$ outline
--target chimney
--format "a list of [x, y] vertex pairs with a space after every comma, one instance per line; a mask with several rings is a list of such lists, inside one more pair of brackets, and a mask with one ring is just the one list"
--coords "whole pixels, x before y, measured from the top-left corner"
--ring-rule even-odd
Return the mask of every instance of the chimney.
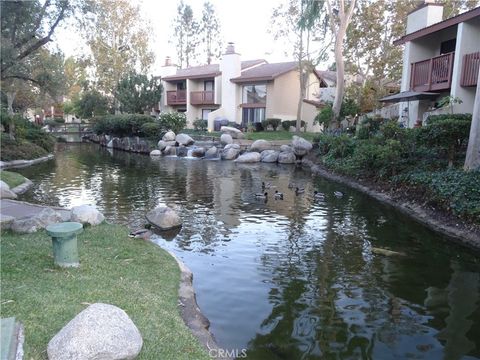
[[234, 43], [232, 42], [228, 42], [228, 44], [226, 50], [225, 55], [234, 54], [235, 54], [235, 52]]
[[168, 56], [165, 58], [165, 62], [164, 66], [172, 66], [171, 58]]
[[443, 5], [435, 2], [435, 0], [424, 0], [424, 3], [408, 14], [407, 19], [407, 25], [406, 34], [409, 34], [442, 21], [443, 19]]

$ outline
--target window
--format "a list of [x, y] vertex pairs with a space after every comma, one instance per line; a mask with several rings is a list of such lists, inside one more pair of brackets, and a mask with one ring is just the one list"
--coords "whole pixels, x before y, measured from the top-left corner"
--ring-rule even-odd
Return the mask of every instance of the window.
[[202, 119], [204, 120], [208, 120], [208, 114], [214, 110], [211, 109], [202, 109]]
[[441, 43], [440, 48], [440, 55], [449, 53], [455, 51], [456, 43], [456, 39], [450, 39], [452, 40], [445, 41]]
[[260, 85], [247, 85], [243, 87], [243, 103], [258, 103], [265, 104], [266, 102], [266, 86], [267, 85], [264, 84]]
[[210, 80], [206, 81], [204, 81], [204, 91], [213, 91], [214, 89], [214, 81]]
[[265, 120], [265, 108], [261, 107], [257, 107], [259, 108], [243, 108], [243, 112], [242, 121], [243, 127], [247, 127], [249, 123], [253, 124], [255, 123], [259, 123], [264, 120]]

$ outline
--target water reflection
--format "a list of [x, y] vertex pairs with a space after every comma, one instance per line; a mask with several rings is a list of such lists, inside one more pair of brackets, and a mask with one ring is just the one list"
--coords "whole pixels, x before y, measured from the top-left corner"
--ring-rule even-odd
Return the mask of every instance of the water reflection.
[[[173, 204], [180, 206], [184, 225], [174, 239], [157, 236], [153, 241], [172, 250], [185, 261], [195, 274], [194, 283], [200, 308], [211, 321], [211, 329], [222, 346], [231, 349], [248, 348], [248, 359], [347, 359], [370, 358], [377, 359], [410, 358], [435, 359], [480, 358], [479, 262], [475, 254], [447, 243], [440, 236], [365, 196], [324, 180], [312, 178], [309, 172], [294, 167], [267, 164], [245, 165], [226, 162], [165, 158], [153, 160], [145, 156], [107, 151], [91, 145], [65, 145], [54, 161], [21, 171], [38, 185], [23, 199], [64, 206], [87, 202], [96, 204], [110, 221], [125, 223], [134, 228], [143, 225], [145, 212], [158, 205]], [[285, 195], [283, 201], [270, 197], [267, 202], [257, 200], [253, 194], [260, 191], [262, 181], [270, 182]], [[406, 253], [406, 257], [386, 257], [372, 254], [371, 247], [383, 247]], [[298, 196], [287, 187], [291, 181], [306, 189], [305, 194]], [[314, 189], [326, 194], [322, 201], [312, 197]], [[337, 189], [346, 195], [339, 200], [332, 194]]]

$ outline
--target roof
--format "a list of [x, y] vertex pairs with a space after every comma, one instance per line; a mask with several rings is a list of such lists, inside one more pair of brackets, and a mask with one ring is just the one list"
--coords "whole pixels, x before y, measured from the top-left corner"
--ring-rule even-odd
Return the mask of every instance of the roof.
[[[163, 80], [168, 81], [172, 81], [190, 79], [208, 78], [217, 76], [221, 74], [219, 64], [210, 64], [208, 65], [196, 66], [183, 69], [178, 69], [175, 75], [168, 76], [163, 78]], [[249, 60], [241, 62], [241, 69], [243, 70], [265, 62], [265, 59], [257, 59], [255, 60]]]
[[328, 87], [328, 85], [325, 80], [327, 80], [331, 82], [336, 83], [336, 72], [334, 71], [324, 70], [326, 71], [318, 70], [314, 70], [314, 71], [319, 79], [323, 80]]
[[412, 33], [407, 34], [393, 42], [394, 45], [400, 45], [405, 43], [425, 36], [444, 29], [454, 26], [458, 24], [480, 16], [480, 6], [471, 10], [440, 22], [432, 25], [425, 28], [420, 29]]
[[409, 101], [420, 100], [433, 99], [439, 96], [439, 94], [437, 93], [425, 92], [405, 91], [403, 92], [402, 92], [379, 99], [380, 102], [384, 102], [395, 103]]
[[273, 80], [277, 77], [286, 73], [293, 70], [297, 69], [299, 63], [295, 61], [293, 62], [288, 62], [265, 64], [244, 71], [241, 76], [231, 79], [232, 82], [237, 83], [241, 83], [261, 81], [269, 81]]

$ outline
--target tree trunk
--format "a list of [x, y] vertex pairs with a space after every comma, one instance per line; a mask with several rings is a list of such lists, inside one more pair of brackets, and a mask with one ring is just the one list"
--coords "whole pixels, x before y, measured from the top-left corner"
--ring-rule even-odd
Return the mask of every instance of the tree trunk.
[[13, 108], [13, 102], [15, 98], [16, 94], [16, 92], [8, 91], [7, 93], [6, 91], [7, 99], [7, 109], [8, 113], [10, 116], [10, 122], [8, 125], [9, 132], [9, 136], [11, 140], [15, 140], [15, 126], [13, 118], [14, 113]]
[[346, 29], [345, 24], [341, 23], [338, 32], [335, 45], [336, 76], [336, 87], [335, 96], [332, 108], [333, 112], [332, 127], [338, 128], [338, 122], [340, 115], [341, 105], [343, 100], [344, 92], [344, 71], [343, 48], [343, 40], [345, 35]]
[[471, 125], [466, 158], [464, 168], [466, 171], [480, 169], [480, 71], [477, 82], [476, 93]]
[[297, 110], [296, 132], [300, 132], [302, 116], [303, 100], [305, 98], [306, 90], [306, 86], [308, 75], [308, 71], [305, 71], [305, 69], [301, 69], [299, 75], [300, 79], [300, 95]]

